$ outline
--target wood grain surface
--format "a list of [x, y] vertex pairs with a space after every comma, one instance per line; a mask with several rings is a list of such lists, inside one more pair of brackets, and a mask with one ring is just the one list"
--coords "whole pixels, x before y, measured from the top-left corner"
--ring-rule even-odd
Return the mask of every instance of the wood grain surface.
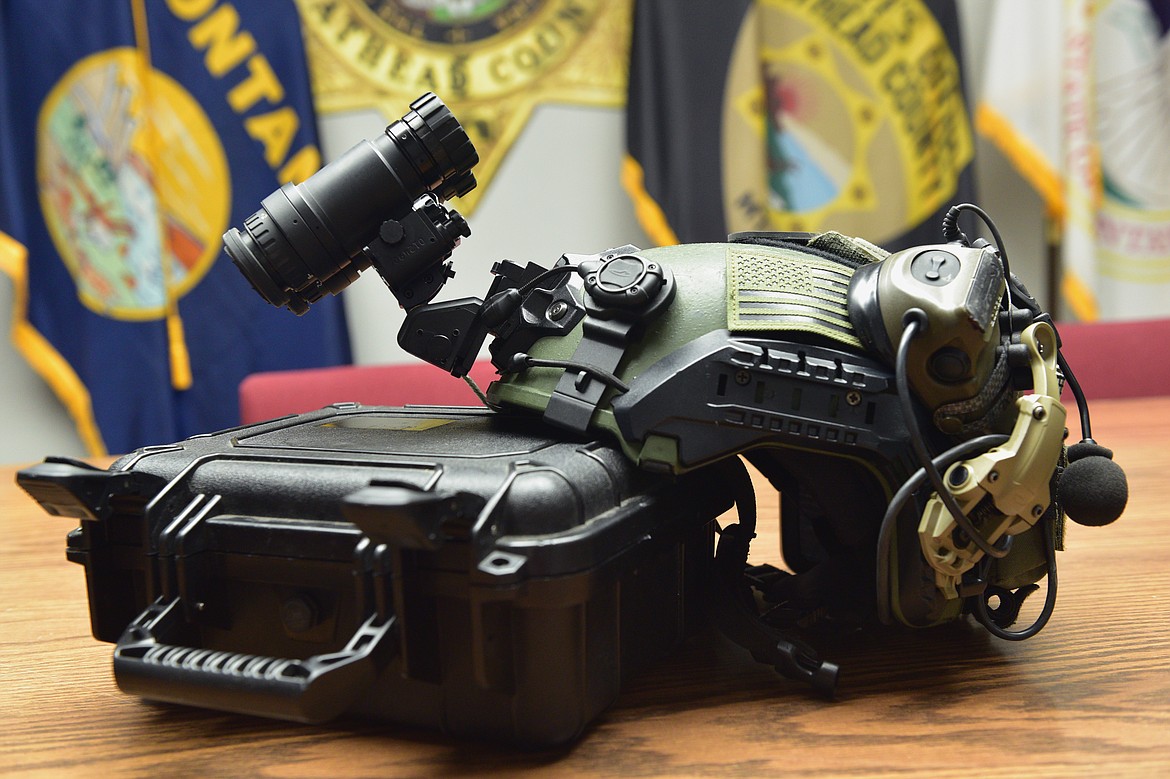
[[[112, 678], [111, 647], [90, 637], [82, 569], [64, 559], [64, 537], [73, 522], [47, 516], [13, 484], [13, 468], [0, 470], [0, 773], [27, 776], [254, 776], [279, 777], [516, 775], [695, 776], [1170, 776], [1170, 526], [1165, 519], [1170, 498], [1170, 398], [1100, 402], [1094, 405], [1094, 434], [1127, 470], [1131, 495], [1126, 514], [1111, 528], [1070, 527], [1067, 551], [1060, 555], [1060, 598], [1051, 624], [1035, 639], [1017, 643], [999, 641], [971, 621], [925, 631], [889, 630], [822, 641], [818, 649], [843, 667], [840, 700], [827, 703], [798, 684], [785, 681], [715, 634], [697, 636], [673, 658], [634, 681], [577, 744], [563, 751], [534, 754], [357, 720], [311, 727], [143, 702], [118, 692]], [[761, 556], [778, 547], [775, 495], [761, 485]]]

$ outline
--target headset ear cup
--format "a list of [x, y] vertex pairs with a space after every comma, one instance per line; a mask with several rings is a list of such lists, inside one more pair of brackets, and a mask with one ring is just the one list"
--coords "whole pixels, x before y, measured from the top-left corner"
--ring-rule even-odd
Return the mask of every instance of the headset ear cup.
[[1068, 449], [1069, 464], [1061, 475], [1058, 488], [1059, 500], [1070, 519], [1084, 526], [1103, 526], [1111, 523], [1120, 517], [1128, 501], [1128, 485], [1124, 471], [1112, 460], [1113, 452], [1091, 440], [1085, 440], [1074, 445]]

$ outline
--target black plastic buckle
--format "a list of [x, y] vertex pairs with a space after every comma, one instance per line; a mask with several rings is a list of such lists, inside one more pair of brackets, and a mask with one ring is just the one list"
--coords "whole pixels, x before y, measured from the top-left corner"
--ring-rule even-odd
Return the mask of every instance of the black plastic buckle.
[[586, 299], [586, 315], [582, 325], [582, 339], [569, 362], [592, 370], [567, 368], [550, 397], [544, 419], [563, 428], [584, 433], [606, 390], [613, 384], [599, 377], [615, 375], [627, 347], [641, 325], [664, 310], [673, 299], [675, 291], [673, 274], [660, 264], [640, 256], [636, 247], [624, 246], [578, 263], [577, 272], [585, 279]]

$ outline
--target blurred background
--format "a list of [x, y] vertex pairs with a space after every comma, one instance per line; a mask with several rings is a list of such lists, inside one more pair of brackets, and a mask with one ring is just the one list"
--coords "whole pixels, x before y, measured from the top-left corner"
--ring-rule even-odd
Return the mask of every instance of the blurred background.
[[[564, 252], [590, 253], [629, 242], [646, 248], [656, 243], [635, 213], [635, 203], [622, 185], [623, 160], [628, 151], [626, 107], [539, 102], [481, 191], [468, 220], [473, 232], [454, 253], [455, 276], [440, 297], [482, 296], [490, 281], [489, 267], [500, 258], [551, 264]], [[1045, 205], [1036, 189], [984, 134], [974, 133], [974, 198], [995, 218], [1012, 258], [1012, 268], [1046, 307], [1056, 302], [1049, 266]], [[8, 420], [0, 439], [0, 463], [34, 462], [47, 455], [85, 456], [88, 452], [57, 396], [5, 338], [0, 341], [0, 394]], [[403, 313], [378, 276], [370, 271], [341, 295], [354, 363], [364, 365], [409, 361], [395, 341]], [[991, 49], [994, 4], [975, 0], [957, 0], [968, 107], [973, 118], [975, 98], [981, 92], [990, 57], [1004, 55]], [[378, 134], [395, 117], [368, 105], [317, 112], [322, 162], [332, 161], [359, 140]], [[14, 286], [10, 278], [0, 273], [0, 320], [11, 321], [14, 311]], [[461, 119], [456, 102], [448, 101]]]

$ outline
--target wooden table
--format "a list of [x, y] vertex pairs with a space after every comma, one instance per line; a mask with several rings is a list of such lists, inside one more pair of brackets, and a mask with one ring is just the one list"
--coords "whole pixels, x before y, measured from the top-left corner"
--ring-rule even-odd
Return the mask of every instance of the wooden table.
[[[182, 708], [147, 705], [116, 690], [111, 674], [111, 647], [90, 637], [82, 570], [64, 560], [64, 536], [71, 522], [47, 516], [13, 484], [13, 468], [0, 472], [0, 773], [51, 776], [167, 775], [316, 777], [505, 774], [660, 776], [892, 775], [903, 776], [1170, 776], [1170, 475], [1170, 398], [1095, 403], [1094, 432], [1128, 471], [1131, 493], [1128, 511], [1114, 527], [1092, 529], [1071, 525], [1068, 551], [1060, 555], [1061, 590], [1055, 616], [1039, 637], [1020, 643], [1001, 642], [970, 622], [918, 633], [899, 630], [819, 648], [843, 667], [841, 700], [828, 704], [798, 684], [784, 681], [717, 636], [697, 636], [673, 659], [635, 681], [577, 745], [561, 754], [528, 754], [385, 725], [354, 722], [315, 727]], [[760, 548], [778, 546], [775, 528], [761, 528]], [[775, 498], [764, 494], [761, 516], [774, 516]]]

